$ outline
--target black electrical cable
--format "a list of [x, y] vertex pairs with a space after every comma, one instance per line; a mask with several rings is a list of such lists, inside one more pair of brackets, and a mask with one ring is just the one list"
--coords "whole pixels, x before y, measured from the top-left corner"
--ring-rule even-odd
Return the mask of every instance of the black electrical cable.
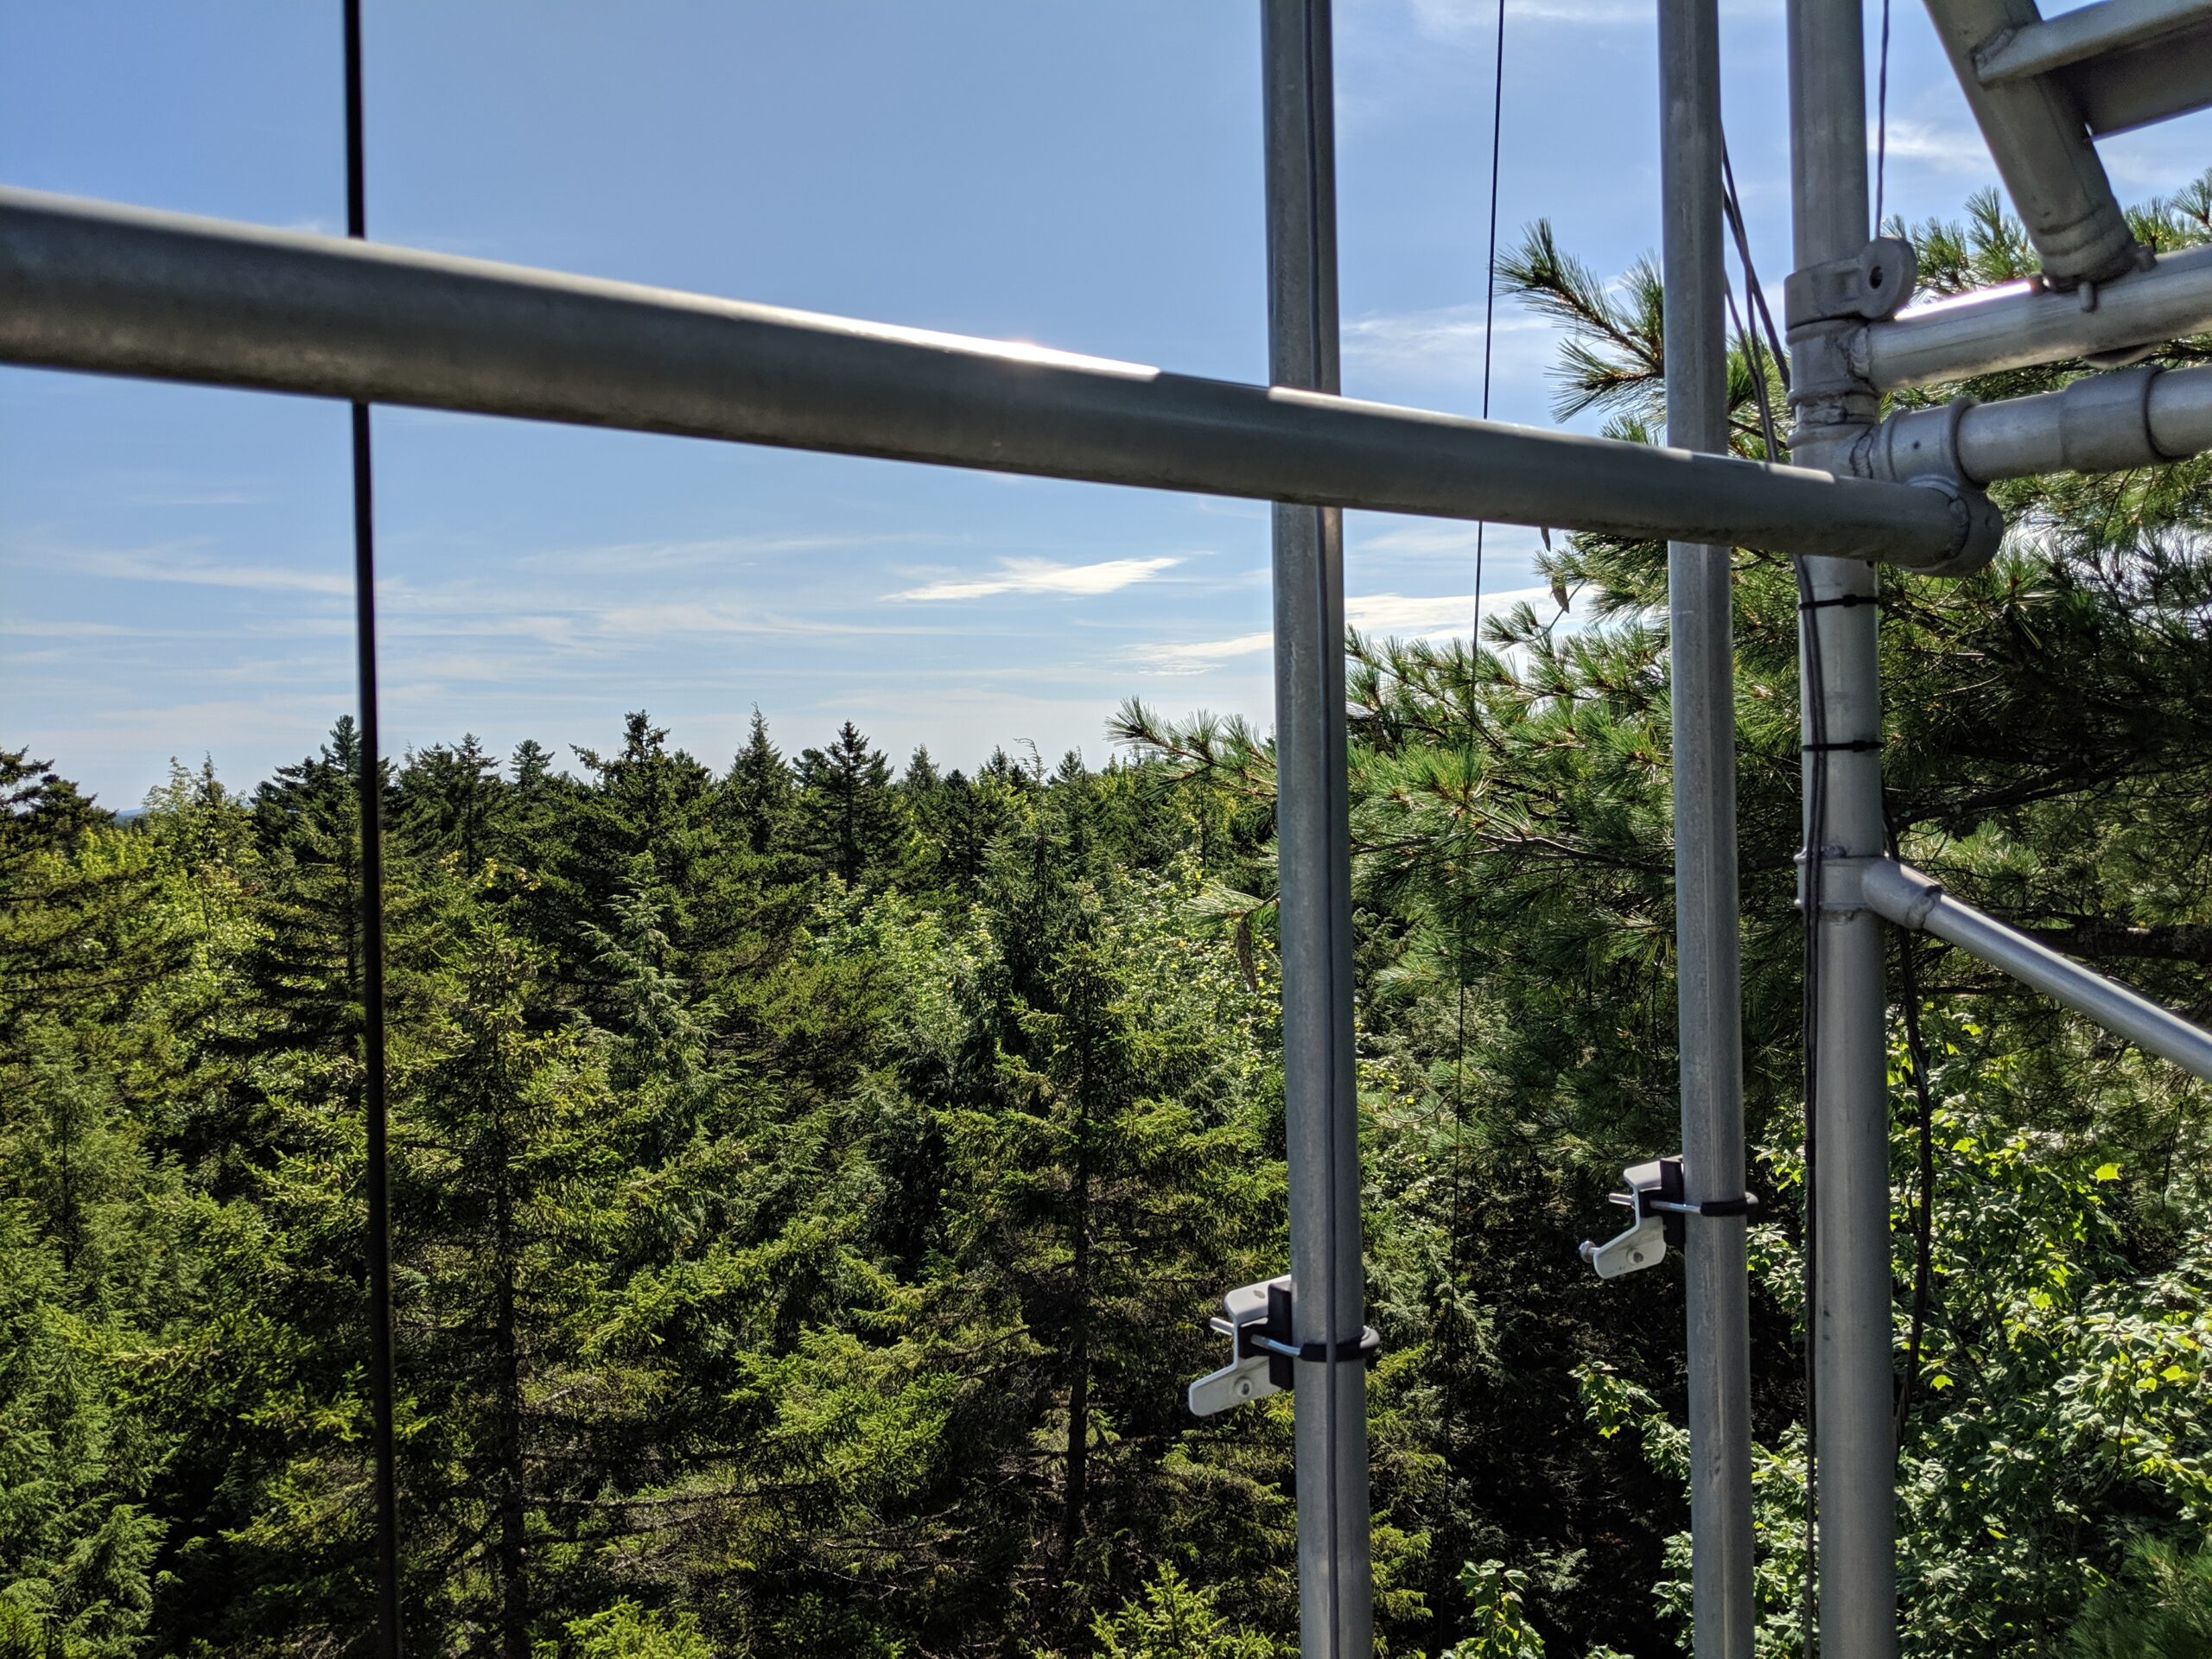
[[1816, 757], [1807, 775], [1807, 830], [1804, 853], [1802, 1028], [1804, 1083], [1802, 1253], [1806, 1344], [1804, 1373], [1806, 1452], [1806, 1485], [1803, 1533], [1805, 1557], [1802, 1651], [1808, 1658], [1815, 1654], [1818, 1601], [1816, 1554], [1818, 1507], [1816, 1451], [1818, 1305], [1816, 1202], [1818, 1154], [1816, 1110], [1819, 1086], [1819, 934], [1822, 902], [1827, 762], [1825, 758], [1827, 731], [1819, 613], [1803, 559], [1795, 561], [1803, 649], [1806, 718]]
[[[1906, 1357], [1895, 1411], [1894, 1443], [1901, 1447], [1918, 1379], [1927, 1319], [1932, 1300], [1932, 1224], [1935, 1182], [1933, 1101], [1926, 1051], [1921, 1031], [1916, 937], [1910, 930], [1898, 929], [1900, 983], [1908, 1062], [1916, 1103], [1916, 1188], [1914, 1215], [1915, 1262], [1912, 1307]], [[1888, 849], [1893, 858], [1898, 850], [1893, 824]]]
[[[374, 524], [370, 409], [357, 402], [351, 410], [359, 735], [358, 790], [360, 843], [359, 925], [361, 938], [362, 1052], [370, 1336], [370, 1382], [377, 1563], [376, 1598], [378, 1649], [385, 1659], [399, 1659], [403, 1650], [399, 1598], [388, 1162], [381, 771], [374, 581]], [[361, 0], [343, 0], [347, 236], [365, 238]]]
[[1734, 240], [1745, 280], [1747, 312], [1762, 324], [1766, 342], [1771, 351], [1777, 372], [1785, 394], [1790, 390], [1790, 375], [1787, 353], [1775, 324], [1762, 287], [1758, 279], [1729, 154], [1724, 138], [1721, 156], [1723, 186], [1722, 207]]
[[[1809, 752], [1817, 757], [1807, 775], [1801, 1017], [1803, 1076], [1804, 1198], [1802, 1224], [1803, 1297], [1806, 1339], [1804, 1367], [1806, 1470], [1802, 1538], [1805, 1563], [1802, 1610], [1802, 1653], [1808, 1659], [1815, 1653], [1817, 1618], [1817, 1459], [1816, 1444], [1817, 1254], [1815, 1198], [1817, 1166], [1815, 1102], [1818, 1096], [1819, 996], [1818, 934], [1821, 908], [1828, 743], [1820, 630], [1821, 603], [1814, 594], [1805, 563], [1794, 561], [1803, 652], [1804, 701]], [[1777, 458], [1777, 433], [1759, 342], [1726, 293], [1728, 308], [1745, 353], [1769, 460]], [[1723, 207], [1736, 239], [1746, 289], [1746, 311], [1766, 311], [1751, 260], [1740, 203], [1723, 143]], [[1764, 320], [1786, 390], [1788, 372], [1769, 312]]]

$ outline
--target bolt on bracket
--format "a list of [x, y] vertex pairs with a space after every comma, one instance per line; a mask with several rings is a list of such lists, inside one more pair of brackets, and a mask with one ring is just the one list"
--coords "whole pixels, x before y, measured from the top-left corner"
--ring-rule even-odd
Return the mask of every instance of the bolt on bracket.
[[1363, 1326], [1360, 1338], [1339, 1342], [1334, 1353], [1323, 1343], [1300, 1344], [1296, 1341], [1293, 1278], [1287, 1274], [1234, 1289], [1223, 1297], [1224, 1313], [1207, 1321], [1212, 1332], [1231, 1338], [1230, 1363], [1190, 1383], [1187, 1397], [1190, 1410], [1201, 1417], [1294, 1388], [1297, 1366], [1302, 1363], [1373, 1363], [1379, 1354], [1380, 1338], [1372, 1326]]
[[1631, 1210], [1636, 1218], [1630, 1227], [1603, 1244], [1585, 1240], [1578, 1253], [1604, 1280], [1656, 1265], [1671, 1248], [1679, 1249], [1685, 1241], [1687, 1217], [1756, 1217], [1759, 1205], [1756, 1196], [1747, 1192], [1737, 1198], [1692, 1203], [1686, 1201], [1682, 1160], [1679, 1154], [1629, 1167], [1623, 1172], [1629, 1191], [1609, 1195], [1609, 1201]]
[[1916, 254], [1910, 243], [1897, 238], [1877, 237], [1854, 255], [1800, 269], [1789, 273], [1784, 283], [1785, 323], [1792, 330], [1809, 324], [1847, 319], [1872, 321], [1891, 317], [1908, 302], [1917, 285]]

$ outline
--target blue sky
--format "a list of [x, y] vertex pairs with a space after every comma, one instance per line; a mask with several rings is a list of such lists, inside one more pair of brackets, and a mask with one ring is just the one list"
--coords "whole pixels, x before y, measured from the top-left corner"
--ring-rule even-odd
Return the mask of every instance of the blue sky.
[[[1258, 380], [1264, 372], [1256, 6], [1249, 0], [813, 0], [766, 3], [367, 0], [370, 232], [378, 238]], [[818, 742], [848, 716], [897, 757], [925, 741], [944, 765], [971, 766], [996, 743], [1105, 758], [1104, 719], [1129, 694], [1166, 708], [1268, 715], [1266, 514], [1260, 505], [397, 410], [377, 416], [386, 737], [394, 750], [477, 733], [492, 744], [605, 745], [644, 706], [705, 760], [726, 760], [757, 702], [786, 749]], [[349, 511], [344, 410], [308, 401], [0, 369], [0, 741], [51, 756], [115, 806], [134, 803], [175, 753], [245, 785], [309, 749], [352, 699]], [[337, 1], [0, 0], [0, 180], [37, 188], [319, 230], [342, 225]], [[1338, 0], [1341, 239], [1347, 392], [1459, 411], [1479, 407], [1491, 0]], [[1508, 0], [1503, 237], [1548, 215], [1567, 246], [1611, 275], [1656, 244], [1654, 43], [1649, 0]], [[1890, 202], [1912, 217], [1948, 211], [1993, 177], [1919, 6], [1897, 0], [1891, 74]], [[1348, 577], [1353, 620], [1382, 632], [1465, 631], [1472, 584], [1471, 526], [1352, 514]], [[1724, 0], [1730, 137], [1764, 269], [1779, 277], [1787, 236], [1779, 0]], [[2105, 146], [2124, 196], [2171, 189], [2212, 156], [2202, 116]], [[1548, 423], [1549, 334], [1508, 307], [1497, 327], [1495, 413]], [[1484, 590], [1504, 602], [1533, 586], [1530, 533], [1493, 531]]]

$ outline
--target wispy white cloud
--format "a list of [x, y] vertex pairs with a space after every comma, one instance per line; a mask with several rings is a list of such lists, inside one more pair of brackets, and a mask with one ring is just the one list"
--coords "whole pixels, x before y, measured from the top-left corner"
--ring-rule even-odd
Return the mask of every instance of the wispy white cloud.
[[[1430, 597], [1382, 594], [1346, 600], [1346, 619], [1350, 626], [1364, 632], [1387, 636], [1425, 638], [1451, 635], [1466, 631], [1472, 618], [1475, 597], [1472, 594]], [[1487, 615], [1540, 599], [1548, 592], [1545, 588], [1533, 587], [1483, 594], [1481, 613]]]
[[237, 588], [268, 592], [351, 594], [353, 582], [350, 570], [307, 569], [284, 566], [214, 563], [165, 546], [137, 550], [56, 550], [49, 561], [78, 573], [116, 579]]
[[886, 596], [893, 601], [934, 601], [969, 600], [1007, 594], [1096, 596], [1152, 579], [1183, 562], [1179, 556], [1114, 559], [1088, 564], [1067, 564], [1034, 558], [1001, 559], [997, 573], [989, 576], [941, 580]]
[[702, 595], [677, 595], [608, 608], [589, 618], [578, 618], [588, 638], [609, 644], [686, 635], [784, 634], [849, 632], [831, 623], [795, 617], [766, 608], [756, 602], [719, 601]]
[[[1948, 173], [1993, 174], [1993, 165], [1980, 134], [1972, 129], [1891, 117], [1887, 124], [1886, 153], [1891, 161], [1923, 164]], [[1869, 154], [1873, 153], [1873, 143], [1870, 137]]]
[[[1342, 350], [1346, 364], [1361, 372], [1397, 380], [1478, 384], [1482, 367], [1484, 331], [1483, 302], [1471, 302], [1445, 307], [1364, 315], [1343, 325]], [[1494, 379], [1541, 370], [1551, 358], [1555, 331], [1551, 324], [1534, 316], [1501, 312], [1493, 328], [1492, 368]]]
[[[1347, 599], [1346, 622], [1365, 634], [1424, 639], [1467, 632], [1477, 604], [1473, 594], [1425, 596], [1386, 593]], [[1147, 645], [1135, 654], [1155, 673], [1181, 674], [1200, 672], [1233, 659], [1265, 652], [1272, 645], [1272, 631], [1260, 631], [1218, 639]], [[1523, 603], [1549, 602], [1548, 588], [1532, 587], [1483, 594], [1480, 613], [1485, 617]]]
[[1266, 651], [1272, 645], [1272, 632], [1265, 630], [1219, 639], [1150, 645], [1137, 649], [1138, 658], [1159, 671], [1168, 672], [1193, 672], [1227, 660]]
[[203, 490], [181, 490], [142, 493], [132, 498], [134, 505], [162, 508], [246, 505], [260, 505], [269, 499], [265, 494], [239, 490], [212, 489]]
[[12, 616], [0, 619], [0, 634], [50, 639], [92, 639], [105, 638], [130, 639], [190, 637], [190, 631], [149, 627], [92, 620], [33, 619]]
[[[1393, 524], [1390, 528], [1358, 534], [1350, 550], [1359, 558], [1390, 557], [1471, 559], [1477, 543], [1478, 526], [1472, 522], [1418, 522]], [[1491, 524], [1483, 527], [1482, 543], [1487, 555], [1494, 559], [1532, 556], [1541, 543], [1538, 531], [1518, 525]]]
[[543, 550], [522, 556], [514, 562], [522, 567], [578, 574], [630, 574], [640, 571], [751, 563], [776, 556], [803, 555], [951, 539], [913, 531], [869, 535], [831, 534], [734, 535], [670, 540], [633, 541]]

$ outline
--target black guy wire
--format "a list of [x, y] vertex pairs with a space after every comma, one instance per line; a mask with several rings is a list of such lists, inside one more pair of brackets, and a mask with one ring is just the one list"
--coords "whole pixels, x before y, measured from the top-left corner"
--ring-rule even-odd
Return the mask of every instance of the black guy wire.
[[[1465, 1110], [1465, 1064], [1467, 968], [1464, 943], [1469, 919], [1464, 900], [1465, 855], [1460, 860], [1462, 902], [1454, 947], [1456, 988], [1451, 1255], [1452, 1294], [1458, 1300], [1465, 1230], [1464, 1145]], [[1491, 404], [1497, 232], [1502, 153], [1503, 79], [1506, 0], [1498, 0], [1495, 35], [1492, 122], [1485, 270], [1485, 298], [1480, 414], [1489, 419]], [[1466, 739], [1463, 759], [1462, 790], [1471, 792], [1474, 767], [1485, 524], [1476, 521], [1473, 592], [1468, 661]], [[1453, 1408], [1446, 1423], [1446, 1461], [1456, 1464], [1460, 1414]], [[1457, 1332], [1457, 1308], [1451, 1328]]]
[[[399, 1591], [388, 1157], [382, 804], [374, 576], [374, 527], [370, 406], [356, 402], [351, 409], [359, 749], [358, 792], [361, 852], [359, 918], [362, 943], [362, 1049], [369, 1296], [370, 1385], [376, 1522], [378, 1648], [384, 1659], [400, 1659], [403, 1650]], [[365, 210], [361, 0], [343, 0], [347, 237], [365, 238]]]
[[[1490, 176], [1480, 416], [1486, 420], [1491, 416], [1499, 187], [1501, 173], [1503, 86], [1505, 13], [1505, 0], [1498, 0], [1496, 28], [1492, 135]], [[1479, 652], [1480, 604], [1483, 582], [1485, 523], [1476, 521], [1474, 615], [1473, 623], [1475, 652]]]
[[1883, 234], [1886, 157], [1886, 113], [1891, 23], [1891, 0], [1882, 0], [1878, 57], [1877, 131], [1873, 227], [1876, 237]]
[[1759, 345], [1748, 330], [1738, 308], [1732, 289], [1724, 281], [1724, 300], [1728, 315], [1745, 356], [1754, 385], [1762, 437], [1766, 459], [1772, 461], [1779, 457], [1778, 437], [1773, 421], [1770, 402], [1764, 390], [1765, 361]]
[[1788, 356], [1757, 275], [1729, 155], [1724, 138], [1721, 159], [1723, 179], [1722, 205], [1745, 276], [1747, 313], [1759, 322], [1785, 394], [1791, 389]]
[[[1819, 614], [1805, 562], [1793, 560], [1803, 647], [1804, 699], [1812, 753], [1817, 757], [1807, 777], [1801, 1019], [1802, 1051], [1804, 1159], [1802, 1240], [1804, 1317], [1805, 1476], [1802, 1541], [1805, 1561], [1801, 1612], [1802, 1655], [1810, 1659], [1815, 1651], [1818, 1613], [1817, 1559], [1816, 1358], [1818, 1332], [1816, 1214], [1819, 967], [1818, 942], [1821, 902], [1826, 813], [1827, 733]], [[1745, 310], [1763, 313], [1786, 390], [1787, 365], [1753, 268], [1738, 197], [1723, 142], [1723, 207], [1736, 240], [1746, 289]], [[1777, 437], [1770, 398], [1758, 340], [1728, 294], [1728, 305], [1746, 355], [1769, 460], [1777, 459]]]

